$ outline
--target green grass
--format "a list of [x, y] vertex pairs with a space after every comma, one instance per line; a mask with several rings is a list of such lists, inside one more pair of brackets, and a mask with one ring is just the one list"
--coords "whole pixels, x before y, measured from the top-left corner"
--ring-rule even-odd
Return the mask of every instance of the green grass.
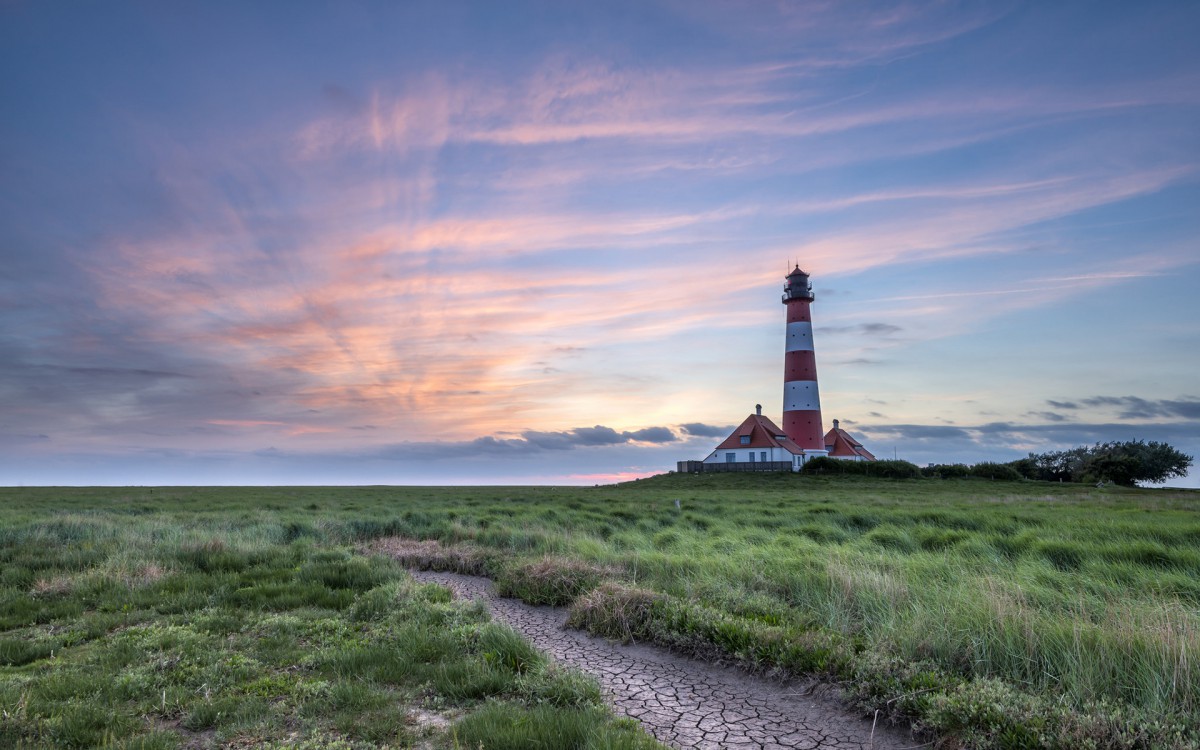
[[[1196, 747], [1200, 696], [1200, 493], [981, 480], [905, 480], [777, 475], [671, 475], [607, 488], [184, 488], [0, 490], [0, 706], [13, 718], [0, 723], [0, 745], [68, 746], [145, 736], [149, 744], [207, 738], [384, 743], [404, 745], [415, 730], [377, 701], [447, 708], [465, 717], [443, 740], [466, 747], [482, 731], [537, 725], [544, 705], [590, 717], [599, 697], [537, 660], [470, 607], [453, 606], [442, 589], [414, 586], [392, 560], [364, 553], [379, 549], [419, 567], [490, 574], [502, 590], [532, 602], [572, 604], [574, 623], [614, 637], [648, 640], [692, 653], [733, 657], [753, 670], [824, 674], [847, 685], [863, 704], [911, 720], [945, 739], [977, 747]], [[107, 712], [67, 719], [67, 708], [86, 702]], [[593, 727], [588, 742], [612, 730]]]
[[[198, 748], [227, 746], [342, 748], [450, 747], [502, 713], [547, 717], [556, 710], [569, 718], [578, 747], [655, 747], [654, 743], [607, 713], [594, 680], [554, 666], [511, 629], [490, 621], [482, 605], [454, 602], [445, 588], [416, 584], [392, 558], [365, 554], [358, 542], [374, 533], [393, 533], [405, 522], [391, 517], [398, 496], [390, 491], [331, 493], [324, 490], [40, 490], [0, 490], [0, 748]], [[515, 720], [504, 731], [510, 742], [527, 746], [547, 734], [545, 725]]]
[[[1200, 493], [976, 480], [891, 481], [854, 477], [804, 478], [781, 475], [669, 476], [587, 491], [538, 489], [471, 491], [452, 504], [422, 503], [425, 518], [441, 506], [445, 521], [417, 537], [440, 540], [446, 547], [392, 545], [404, 560], [442, 569], [488, 569], [503, 590], [534, 602], [574, 600], [573, 623], [604, 635], [652, 641], [696, 654], [733, 656], [752, 669], [799, 673], [822, 672], [851, 685], [865, 705], [899, 714], [948, 736], [971, 737], [972, 746], [1023, 747], [1036, 735], [1034, 746], [1164, 747], [1197, 745], [1200, 688]], [[1003, 711], [983, 712], [983, 697], [1000, 701]]]

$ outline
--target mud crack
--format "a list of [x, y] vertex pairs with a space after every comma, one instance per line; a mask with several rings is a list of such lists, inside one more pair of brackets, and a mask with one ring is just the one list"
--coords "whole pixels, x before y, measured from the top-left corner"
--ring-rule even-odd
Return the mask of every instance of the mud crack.
[[717, 666], [681, 656], [653, 646], [617, 644], [564, 628], [567, 609], [531, 606], [518, 601], [498, 597], [489, 579], [449, 573], [411, 572], [418, 581], [447, 585], [459, 598], [484, 600], [495, 619], [512, 627], [548, 656], [596, 677], [616, 713], [636, 719], [659, 741], [678, 748], [716, 749], [720, 748], [771, 749], [899, 750], [915, 744], [908, 734], [855, 716], [847, 708], [831, 698], [807, 694], [801, 685], [780, 683], [751, 676], [735, 668]]

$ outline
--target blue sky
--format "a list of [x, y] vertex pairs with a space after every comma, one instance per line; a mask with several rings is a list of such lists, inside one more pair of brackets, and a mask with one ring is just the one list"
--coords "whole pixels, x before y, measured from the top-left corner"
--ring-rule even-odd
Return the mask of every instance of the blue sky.
[[680, 459], [700, 458], [759, 402], [776, 419], [782, 406], [783, 275], [797, 262], [814, 277], [816, 345], [825, 422], [837, 418], [877, 454], [923, 462], [997, 460], [1103, 440], [1154, 439], [1200, 454], [1200, 209], [1200, 8], [1193, 3], [780, 3], [776, 2], [3, 4], [0, 16], [0, 484], [600, 482], [664, 471]]

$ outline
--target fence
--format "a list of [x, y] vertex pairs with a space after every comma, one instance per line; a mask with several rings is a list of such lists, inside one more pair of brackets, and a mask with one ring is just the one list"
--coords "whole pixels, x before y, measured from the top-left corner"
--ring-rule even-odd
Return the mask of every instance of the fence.
[[709, 463], [694, 461], [677, 461], [677, 472], [683, 473], [736, 472], [779, 472], [792, 471], [792, 463], [787, 461], [749, 462], [731, 462]]

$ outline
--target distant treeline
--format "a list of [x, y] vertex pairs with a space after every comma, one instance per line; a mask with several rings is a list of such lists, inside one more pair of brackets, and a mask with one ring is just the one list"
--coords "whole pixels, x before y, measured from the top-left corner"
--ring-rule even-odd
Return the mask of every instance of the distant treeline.
[[822, 457], [808, 461], [803, 470], [806, 475], [860, 475], [899, 479], [924, 478], [954, 479], [975, 477], [984, 479], [1013, 481], [1022, 479], [1088, 483], [1109, 482], [1125, 486], [1134, 486], [1139, 482], [1159, 483], [1186, 475], [1194, 459], [1165, 443], [1136, 441], [1109, 442], [1038, 454], [1030, 453], [1027, 457], [1006, 463], [984, 462], [973, 464], [932, 464], [922, 468], [903, 460], [887, 460], [872, 462], [855, 462]]

